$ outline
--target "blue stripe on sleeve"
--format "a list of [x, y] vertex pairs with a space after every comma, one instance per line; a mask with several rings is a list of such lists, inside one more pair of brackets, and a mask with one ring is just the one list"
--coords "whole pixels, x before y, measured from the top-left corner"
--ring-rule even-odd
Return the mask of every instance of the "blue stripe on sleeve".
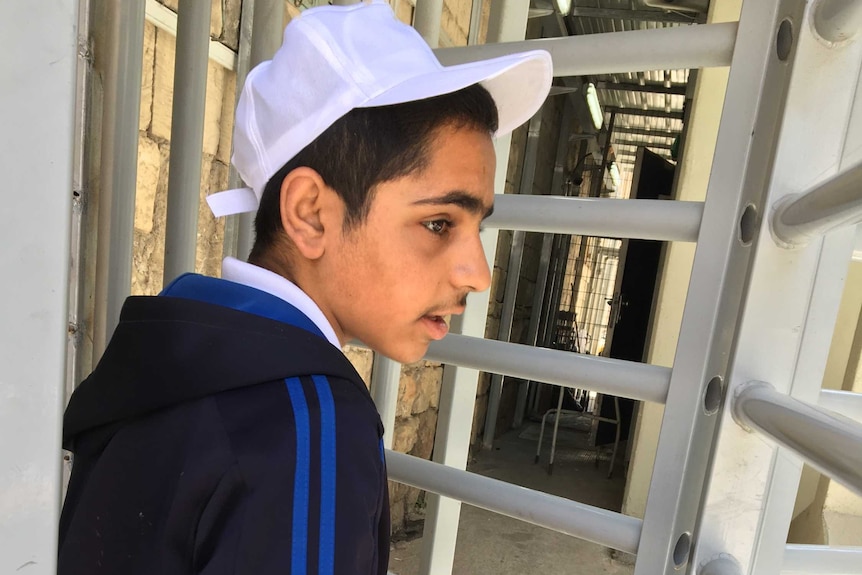
[[336, 473], [336, 426], [334, 401], [329, 382], [325, 376], [312, 376], [318, 396], [320, 407], [321, 445], [321, 476], [320, 509], [319, 575], [332, 575], [334, 571], [335, 508], [336, 498], [336, 487], [335, 483]]
[[310, 427], [308, 406], [301, 382], [297, 376], [284, 380], [293, 406], [296, 434], [296, 458], [294, 484], [293, 517], [293, 535], [291, 561], [291, 573], [298, 574], [306, 574], [307, 566], [307, 547], [309, 502]]

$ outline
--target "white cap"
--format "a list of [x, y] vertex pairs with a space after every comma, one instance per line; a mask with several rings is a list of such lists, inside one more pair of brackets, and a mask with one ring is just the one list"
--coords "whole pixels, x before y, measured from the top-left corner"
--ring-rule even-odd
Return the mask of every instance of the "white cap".
[[400, 22], [387, 3], [381, 0], [373, 0], [345, 7], [328, 6], [307, 10], [285, 28], [282, 44], [271, 61], [262, 62], [248, 74], [237, 107], [234, 133], [232, 162], [248, 187], [208, 195], [207, 200], [215, 216], [256, 211], [267, 182], [292, 158], [346, 113], [355, 108], [382, 106], [414, 101], [450, 93], [478, 83], [488, 90], [497, 105], [499, 121], [498, 136], [509, 132], [529, 119], [540, 107], [548, 94], [552, 79], [552, 62], [548, 52], [539, 50], [447, 67], [441, 65], [423, 38], [411, 27]]

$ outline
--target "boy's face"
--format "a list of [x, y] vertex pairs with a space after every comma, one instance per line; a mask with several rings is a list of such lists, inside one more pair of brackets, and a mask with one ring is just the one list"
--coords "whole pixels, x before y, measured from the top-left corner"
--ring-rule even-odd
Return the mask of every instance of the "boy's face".
[[480, 224], [492, 211], [494, 196], [495, 155], [490, 135], [473, 129], [444, 127], [438, 129], [430, 145], [429, 164], [423, 171], [378, 185], [366, 220], [326, 247], [317, 301], [343, 342], [356, 338], [387, 356], [404, 363], [416, 361], [424, 355], [430, 341], [442, 338], [448, 331], [446, 316], [463, 313], [467, 293], [487, 289], [490, 284], [490, 273], [479, 236]]

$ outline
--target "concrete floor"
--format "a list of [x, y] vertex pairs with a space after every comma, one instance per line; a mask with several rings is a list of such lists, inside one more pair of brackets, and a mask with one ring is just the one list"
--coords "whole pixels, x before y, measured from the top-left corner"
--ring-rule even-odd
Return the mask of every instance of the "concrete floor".
[[[601, 574], [628, 575], [633, 573], [633, 556], [609, 550], [601, 546], [467, 505], [463, 504], [452, 575], [576, 574]], [[538, 423], [528, 423], [520, 430], [513, 430], [498, 439], [494, 450], [480, 451], [467, 467], [472, 472], [615, 511], [620, 511], [624, 487], [624, 468], [619, 454], [612, 479], [606, 479], [611, 454], [602, 452], [599, 461], [599, 468], [595, 467], [595, 452], [586, 450], [587, 433], [574, 427], [560, 430], [553, 474], [547, 473], [550, 444], [548, 425], [540, 464], [533, 464], [539, 428]], [[395, 540], [392, 547], [389, 569], [395, 575], [418, 575], [422, 544], [421, 536], [411, 540]], [[626, 452], [621, 444], [620, 455]]]

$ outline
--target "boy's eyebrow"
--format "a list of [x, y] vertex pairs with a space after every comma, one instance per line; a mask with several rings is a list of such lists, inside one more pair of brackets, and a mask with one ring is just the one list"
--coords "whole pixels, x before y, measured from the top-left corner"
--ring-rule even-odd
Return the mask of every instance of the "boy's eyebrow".
[[487, 206], [478, 198], [466, 192], [456, 190], [440, 196], [423, 199], [413, 202], [413, 205], [455, 205], [469, 212], [482, 215], [483, 220], [491, 216], [494, 210], [494, 205]]

